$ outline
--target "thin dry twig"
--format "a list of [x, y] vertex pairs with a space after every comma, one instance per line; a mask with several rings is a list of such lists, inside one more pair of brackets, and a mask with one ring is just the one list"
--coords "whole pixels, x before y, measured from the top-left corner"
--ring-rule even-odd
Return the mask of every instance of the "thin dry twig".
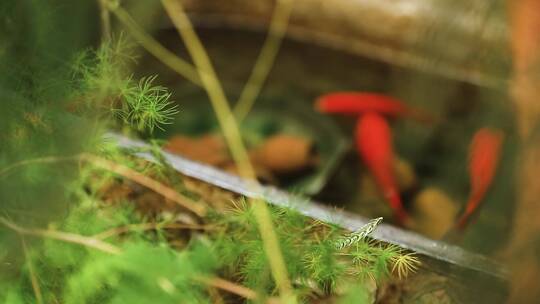
[[201, 81], [197, 71], [194, 66], [179, 57], [167, 49], [156, 40], [137, 24], [129, 14], [129, 13], [117, 4], [112, 2], [109, 0], [103, 0], [108, 10], [112, 12], [116, 17], [124, 26], [131, 35], [138, 41], [140, 45], [156, 58], [164, 64], [188, 80], [197, 85], [202, 86]]
[[200, 216], [204, 216], [207, 208], [194, 202], [190, 199], [180, 194], [173, 189], [145, 175], [127, 167], [99, 157], [86, 153], [71, 156], [65, 157], [51, 156], [25, 160], [13, 164], [0, 170], [0, 176], [7, 174], [9, 171], [22, 166], [39, 163], [53, 163], [65, 161], [86, 160], [94, 165], [110, 171], [132, 180], [164, 196], [164, 197], [173, 201], [185, 208]]
[[251, 72], [250, 76], [243, 89], [234, 109], [234, 113], [239, 123], [247, 116], [253, 106], [268, 75], [274, 63], [285, 34], [287, 29], [289, 19], [293, 5], [293, 0], [277, 0], [271, 21], [267, 37]]
[[254, 300], [258, 298], [258, 296], [256, 292], [246, 287], [226, 280], [218, 277], [199, 277], [196, 279], [209, 286], [210, 286], [227, 291], [233, 294], [238, 295], [246, 299], [250, 300]]
[[216, 304], [225, 304], [225, 302], [218, 289], [214, 287], [210, 286], [209, 285], [208, 292], [210, 298], [210, 302]]
[[[253, 290], [249, 288], [221, 278], [217, 277], [200, 277], [196, 279], [209, 286], [217, 288], [231, 293], [242, 297], [248, 300], [257, 300], [261, 298], [258, 293]], [[276, 298], [270, 298], [266, 300], [266, 303], [271, 304], [275, 304], [280, 303]]]
[[163, 229], [180, 229], [203, 230], [209, 230], [213, 227], [206, 225], [185, 224], [173, 223], [144, 223], [140, 224], [133, 224], [120, 227], [116, 227], [97, 234], [92, 237], [102, 240], [119, 235], [133, 231], [143, 231]]
[[110, 244], [94, 238], [71, 233], [52, 230], [38, 229], [32, 229], [21, 227], [9, 221], [5, 217], [0, 217], [0, 223], [12, 230], [20, 234], [24, 235], [28, 235], [49, 238], [59, 240], [70, 243], [78, 244], [112, 254], [120, 254], [121, 252], [120, 248]]
[[49, 156], [30, 159], [23, 160], [18, 162], [16, 162], [0, 170], [0, 176], [2, 176], [8, 173], [12, 170], [17, 168], [20, 167], [32, 164], [43, 163], [53, 163], [66, 161], [70, 161], [79, 159], [80, 155], [75, 155], [73, 156], [68, 156], [64, 157], [56, 156]]
[[129, 179], [152, 190], [166, 198], [189, 210], [197, 215], [201, 217], [206, 214], [206, 210], [205, 206], [196, 203], [190, 199], [182, 195], [173, 189], [145, 175], [125, 166], [102, 158], [91, 154], [82, 154], [81, 158], [100, 168], [110, 171]]
[[29, 254], [25, 239], [23, 235], [20, 235], [23, 251], [24, 252], [28, 267], [32, 288], [33, 289], [36, 301], [39, 304], [43, 304], [43, 298], [38, 280], [31, 260]]

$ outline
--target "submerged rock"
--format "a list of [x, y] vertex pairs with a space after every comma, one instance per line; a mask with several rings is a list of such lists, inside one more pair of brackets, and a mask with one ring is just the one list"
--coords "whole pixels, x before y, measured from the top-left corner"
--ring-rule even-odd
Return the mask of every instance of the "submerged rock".
[[413, 204], [413, 214], [414, 222], [411, 228], [431, 238], [436, 239], [442, 238], [447, 231], [451, 228], [458, 210], [458, 204], [454, 201], [440, 189], [433, 187], [424, 188], [414, 199]]

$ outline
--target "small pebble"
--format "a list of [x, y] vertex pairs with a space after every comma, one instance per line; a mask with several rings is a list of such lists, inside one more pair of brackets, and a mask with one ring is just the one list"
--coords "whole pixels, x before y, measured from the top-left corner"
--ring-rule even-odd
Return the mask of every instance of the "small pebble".
[[458, 204], [454, 201], [440, 189], [433, 187], [429, 187], [422, 190], [415, 198], [413, 202], [413, 214], [414, 222], [411, 228], [433, 239], [439, 239], [443, 237], [447, 231], [451, 228], [454, 223], [455, 218], [458, 211]]
[[269, 138], [260, 146], [255, 149], [251, 154], [253, 162], [258, 164], [277, 174], [283, 174], [290, 173], [304, 169], [315, 164], [315, 157], [312, 152], [313, 145], [312, 141], [306, 138], [297, 136], [283, 134], [279, 134]]

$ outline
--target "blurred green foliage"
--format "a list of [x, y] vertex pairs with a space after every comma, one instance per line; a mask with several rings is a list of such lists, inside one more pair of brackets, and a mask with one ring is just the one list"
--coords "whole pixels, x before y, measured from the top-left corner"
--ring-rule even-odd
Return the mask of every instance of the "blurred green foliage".
[[[151, 129], [167, 122], [176, 111], [169, 101], [170, 94], [164, 87], [153, 84], [155, 76], [145, 78], [140, 82], [132, 79], [129, 69], [135, 58], [131, 53], [129, 43], [122, 35], [97, 47], [99, 23], [96, 1], [3, 1], [0, 5], [0, 37], [2, 44], [0, 51], [0, 98], [1, 102], [0, 125], [0, 216], [25, 226], [43, 226], [51, 220], [66, 217], [71, 206], [78, 202], [70, 194], [78, 180], [79, 166], [78, 155], [83, 152], [96, 152], [103, 148], [102, 135], [106, 128], [122, 122], [138, 130], [147, 128]], [[0, 266], [2, 275], [15, 272], [20, 258], [20, 243], [13, 234], [2, 229], [0, 233], [0, 241], [4, 244], [0, 250]], [[112, 114], [116, 114], [120, 119], [115, 121]]]
[[[69, 202], [65, 189], [76, 176], [76, 162], [32, 162], [22, 165], [25, 161], [46, 158], [64, 158], [88, 149], [99, 134], [100, 124], [88, 117], [84, 118], [70, 114], [67, 110], [69, 99], [73, 92], [71, 86], [71, 58], [83, 49], [91, 46], [96, 39], [95, 5], [93, 1], [23, 1], [9, 0], [0, 2], [0, 71], [0, 130], [0, 214], [21, 223], [35, 225], [66, 214]], [[20, 242], [2, 228], [0, 232], [0, 273], [4, 275], [12, 272], [19, 257], [9, 250], [19, 247]]]

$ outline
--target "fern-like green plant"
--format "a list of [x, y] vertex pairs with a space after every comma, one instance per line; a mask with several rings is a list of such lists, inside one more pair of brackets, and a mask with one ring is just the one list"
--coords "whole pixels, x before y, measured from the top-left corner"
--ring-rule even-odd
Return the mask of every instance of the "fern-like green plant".
[[[22, 269], [24, 275], [20, 283], [4, 286], [7, 295], [0, 300], [16, 302], [18, 293], [30, 298], [35, 298], [31, 282], [39, 282], [40, 296], [45, 302], [76, 303], [145, 303], [158, 300], [162, 303], [202, 303], [211, 302], [207, 287], [202, 279], [219, 275], [230, 281], [238, 282], [261, 295], [276, 296], [276, 291], [262, 246], [253, 212], [253, 207], [244, 200], [234, 201], [228, 210], [222, 212], [212, 211], [204, 221], [213, 227], [202, 238], [192, 233], [190, 242], [174, 250], [164, 229], [165, 224], [148, 226], [149, 222], [159, 221], [159, 213], [155, 219], [139, 215], [135, 207], [138, 202], [125, 199], [107, 204], [100, 201], [99, 192], [73, 191], [72, 195], [79, 203], [71, 209], [67, 218], [52, 225], [54, 229], [108, 242], [117, 248], [112, 252], [103, 252], [82, 243], [72, 244], [56, 239], [46, 239], [42, 245], [33, 248], [26, 263], [33, 266]], [[362, 239], [350, 247], [339, 250], [335, 245], [345, 234], [338, 227], [309, 219], [293, 209], [273, 206], [271, 214], [277, 224], [276, 229], [296, 294], [305, 300], [339, 295], [351, 285], [360, 286], [351, 291], [344, 301], [363, 301], [355, 303], [366, 303], [369, 298], [367, 288], [370, 284], [383, 282], [393, 271], [400, 277], [404, 277], [418, 266], [418, 260], [410, 254], [404, 254], [397, 246], [386, 246]], [[135, 160], [129, 165], [139, 170], [155, 172], [165, 167], [155, 164], [149, 164]], [[117, 179], [99, 170], [88, 166], [93, 173], [82, 176], [94, 176], [84, 182], [96, 183], [96, 179]], [[130, 163], [130, 157], [117, 156], [111, 151], [116, 161]], [[151, 230], [136, 228], [152, 226]]]
[[[405, 254], [397, 246], [385, 246], [362, 238], [348, 249], [338, 249], [336, 243], [342, 240], [345, 234], [337, 227], [308, 219], [293, 209], [272, 207], [272, 214], [281, 243], [289, 274], [299, 290], [315, 290], [322, 295], [329, 295], [335, 292], [339, 286], [345, 286], [350, 281], [363, 282], [370, 280], [381, 282], [395, 271], [402, 279], [415, 270], [419, 261], [412, 255]], [[215, 219], [225, 227], [215, 238], [215, 248], [231, 275], [239, 275], [246, 286], [272, 294], [275, 289], [271, 279], [266, 258], [262, 250], [263, 245], [257, 233], [252, 207], [242, 200], [233, 204], [233, 209]]]
[[152, 133], [155, 127], [162, 129], [162, 125], [170, 124], [174, 116], [178, 113], [177, 106], [170, 100], [171, 94], [165, 87], [152, 84], [158, 76], [150, 76], [140, 80], [137, 85], [132, 85], [122, 92], [123, 101], [120, 112], [118, 110], [119, 116], [124, 122], [133, 126], [142, 131], [147, 129]]
[[156, 127], [161, 129], [162, 125], [169, 124], [178, 112], [177, 107], [170, 99], [172, 94], [165, 87], [154, 84], [157, 75], [142, 78], [137, 82], [129, 72], [132, 65], [136, 64], [136, 57], [133, 53], [132, 45], [124, 35], [120, 35], [115, 39], [104, 42], [97, 51], [87, 50], [82, 52], [74, 58], [72, 66], [72, 82], [76, 90], [73, 99], [83, 101], [78, 103], [82, 113], [88, 111], [95, 112], [103, 118], [110, 117], [110, 113], [119, 118], [121, 121], [139, 131], [153, 131]]
[[69, 277], [64, 293], [64, 303], [68, 304], [91, 303], [180, 303], [199, 303], [210, 302], [203, 286], [197, 278], [207, 276], [212, 271], [215, 264], [215, 257], [206, 249], [202, 247], [197, 247], [193, 250], [175, 251], [167, 246], [156, 246], [147, 242], [125, 244], [122, 255], [112, 256], [99, 255], [91, 259], [78, 271]]

